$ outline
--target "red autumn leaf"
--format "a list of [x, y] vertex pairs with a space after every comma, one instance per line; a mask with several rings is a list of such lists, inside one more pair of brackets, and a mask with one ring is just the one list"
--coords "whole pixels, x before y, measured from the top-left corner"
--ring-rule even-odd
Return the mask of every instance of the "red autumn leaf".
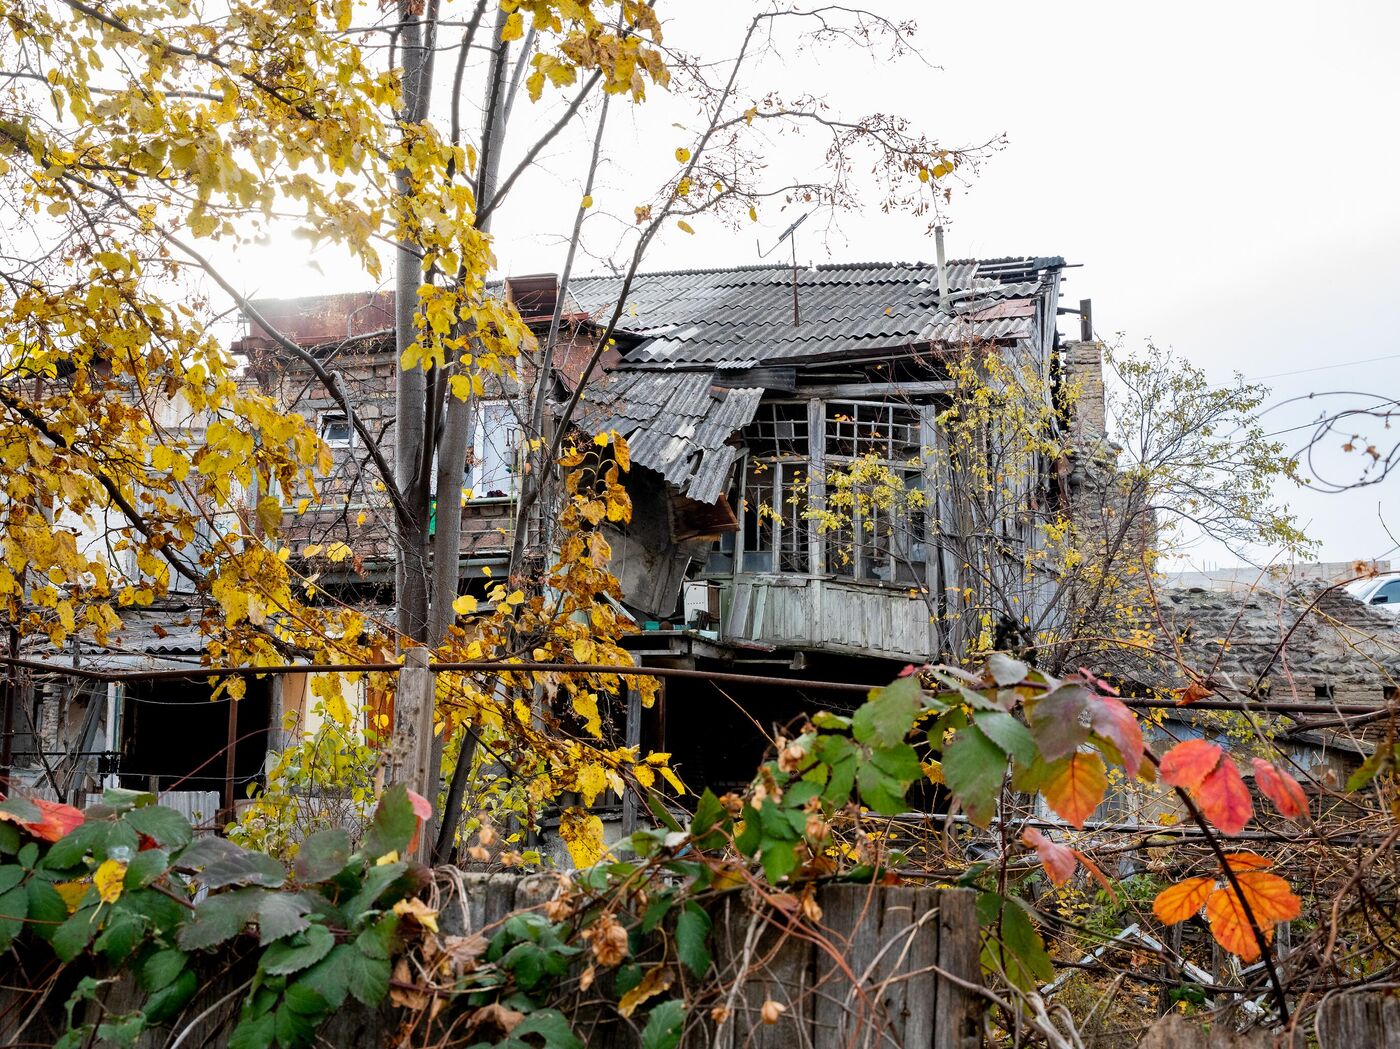
[[1177, 706], [1186, 706], [1208, 697], [1214, 693], [1199, 682], [1192, 680], [1187, 687], [1178, 691]]
[[408, 848], [410, 855], [416, 851], [424, 822], [430, 819], [433, 814], [433, 805], [424, 797], [409, 788], [407, 795], [413, 810], [418, 819]]
[[1193, 789], [1199, 786], [1220, 762], [1222, 752], [1219, 746], [1199, 739], [1192, 739], [1178, 744], [1164, 755], [1160, 763], [1161, 778], [1168, 784], [1186, 789]]
[[1201, 811], [1219, 830], [1228, 835], [1239, 834], [1254, 813], [1250, 793], [1233, 761], [1224, 758], [1217, 766], [1192, 793]]
[[1100, 695], [1090, 706], [1090, 720], [1092, 731], [1112, 742], [1122, 756], [1124, 768], [1130, 776], [1137, 776], [1144, 748], [1142, 732], [1137, 718], [1128, 707], [1115, 697]]
[[1037, 829], [1027, 828], [1022, 835], [1022, 841], [1036, 851], [1043, 866], [1052, 883], [1057, 886], [1066, 884], [1076, 869], [1076, 852], [1069, 847], [1056, 843]]
[[1292, 775], [1261, 759], [1255, 758], [1252, 762], [1255, 773], [1255, 781], [1260, 790], [1274, 805], [1280, 815], [1290, 820], [1298, 820], [1308, 813], [1308, 804], [1306, 795], [1302, 787]]
[[43, 812], [44, 818], [40, 823], [21, 823], [24, 828], [37, 837], [50, 842], [56, 842], [84, 823], [84, 815], [80, 810], [70, 805], [34, 798], [31, 802]]
[[1051, 764], [1047, 775], [1041, 786], [1041, 793], [1054, 811], [1076, 828], [1082, 828], [1085, 821], [1101, 801], [1107, 784], [1104, 762], [1097, 753], [1078, 752]]
[[1162, 890], [1155, 898], [1153, 904], [1153, 912], [1164, 924], [1171, 925], [1188, 919], [1200, 910], [1215, 884], [1214, 879], [1210, 877], [1193, 877]]

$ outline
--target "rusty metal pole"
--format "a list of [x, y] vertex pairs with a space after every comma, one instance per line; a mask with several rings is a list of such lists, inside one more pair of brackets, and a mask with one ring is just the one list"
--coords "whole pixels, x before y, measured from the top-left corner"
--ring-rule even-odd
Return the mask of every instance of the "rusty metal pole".
[[225, 823], [233, 823], [236, 819], [235, 785], [236, 763], [237, 724], [238, 701], [230, 694], [227, 699], [229, 707], [225, 761], [223, 799], [225, 810]]

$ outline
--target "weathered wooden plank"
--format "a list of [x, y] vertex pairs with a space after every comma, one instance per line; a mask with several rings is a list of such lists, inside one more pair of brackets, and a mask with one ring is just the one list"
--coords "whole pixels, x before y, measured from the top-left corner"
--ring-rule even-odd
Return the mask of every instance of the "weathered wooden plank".
[[1319, 1049], [1359, 1049], [1363, 1046], [1378, 1049], [1400, 1049], [1400, 998], [1379, 991], [1332, 995], [1324, 1001], [1319, 1009], [1316, 1025]]
[[[737, 986], [737, 992], [724, 1001], [729, 1013], [716, 1029], [713, 1038], [704, 1037], [710, 1031], [698, 1031], [687, 1045], [711, 1045], [716, 1049], [807, 1049], [827, 1043], [811, 1041], [811, 973], [812, 945], [805, 939], [792, 936], [782, 927], [783, 917], [772, 912], [755, 914], [741, 897], [733, 893], [719, 903], [712, 914], [714, 942], [713, 953], [723, 987]], [[763, 1005], [771, 1000], [786, 1008], [775, 1024], [763, 1023]]]
[[947, 976], [974, 986], [980, 985], [980, 939], [974, 893], [966, 890], [949, 891], [938, 894], [937, 1012], [931, 1044], [937, 1049], [976, 1049], [982, 1044], [981, 1033], [982, 1000], [974, 992], [953, 982]]

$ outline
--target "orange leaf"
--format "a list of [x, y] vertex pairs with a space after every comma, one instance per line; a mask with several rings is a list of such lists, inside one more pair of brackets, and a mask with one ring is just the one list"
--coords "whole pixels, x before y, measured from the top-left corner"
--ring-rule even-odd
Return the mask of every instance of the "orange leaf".
[[1237, 873], [1242, 871], [1259, 870], [1272, 866], [1274, 860], [1249, 852], [1227, 853], [1225, 858], [1230, 868]]
[[1208, 697], [1214, 693], [1199, 682], [1193, 680], [1187, 687], [1178, 691], [1177, 706], [1189, 705], [1197, 701]]
[[1301, 901], [1292, 891], [1286, 880], [1275, 874], [1264, 871], [1255, 870], [1235, 873], [1244, 897], [1260, 924], [1291, 920], [1299, 917], [1301, 910]]
[[[1227, 886], [1213, 892], [1207, 902], [1206, 911], [1212, 934], [1220, 945], [1246, 962], [1252, 962], [1260, 956], [1259, 946], [1242, 908], [1232, 888]], [[1272, 936], [1272, 925], [1262, 925], [1261, 929], [1267, 942]]]
[[1023, 832], [1022, 839], [1025, 844], [1035, 850], [1047, 874], [1054, 885], [1060, 886], [1068, 882], [1076, 868], [1076, 852], [1069, 847], [1056, 843], [1037, 829], [1029, 828]]
[[1117, 900], [1116, 892], [1111, 882], [1097, 864], [1081, 851], [1075, 850], [1074, 855], [1084, 866], [1110, 897], [1110, 901], [1116, 904]]
[[1153, 907], [1154, 914], [1165, 924], [1170, 925], [1186, 920], [1198, 912], [1215, 884], [1214, 879], [1210, 877], [1197, 877], [1187, 879], [1160, 892], [1154, 900]]
[[1080, 829], [1102, 799], [1107, 783], [1104, 763], [1097, 753], [1077, 752], [1050, 764], [1047, 777], [1042, 783], [1041, 792], [1053, 810], [1073, 826]]
[[1091, 728], [1097, 734], [1111, 741], [1117, 748], [1123, 760], [1124, 768], [1131, 777], [1137, 775], [1144, 747], [1141, 729], [1136, 717], [1129, 708], [1114, 696], [1098, 695], [1089, 707]]
[[1170, 785], [1190, 789], [1197, 788], [1221, 761], [1221, 748], [1198, 738], [1179, 743], [1165, 754], [1160, 763], [1161, 778]]
[[1280, 814], [1290, 820], [1298, 820], [1308, 812], [1308, 801], [1302, 787], [1292, 775], [1261, 759], [1255, 758], [1252, 762], [1255, 773], [1255, 781], [1261, 792], [1270, 799]]
[[44, 814], [44, 819], [36, 823], [21, 823], [21, 826], [35, 836], [50, 842], [56, 842], [84, 823], [84, 815], [81, 810], [69, 805], [33, 797], [32, 802]]
[[1249, 791], [1233, 761], [1224, 758], [1193, 793], [1202, 812], [1219, 830], [1228, 835], [1238, 834], [1244, 827], [1254, 812]]

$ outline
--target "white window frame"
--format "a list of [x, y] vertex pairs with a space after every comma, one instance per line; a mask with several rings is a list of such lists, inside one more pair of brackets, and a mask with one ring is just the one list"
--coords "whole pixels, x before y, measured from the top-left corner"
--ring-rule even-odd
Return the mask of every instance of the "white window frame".
[[[331, 448], [349, 449], [355, 447], [355, 434], [354, 429], [347, 414], [341, 411], [330, 410], [321, 412], [318, 418], [318, 436]], [[344, 439], [327, 437], [328, 424], [333, 420], [343, 423], [347, 430], [347, 435]]]
[[[473, 429], [472, 462], [467, 485], [471, 492], [471, 501], [495, 498], [515, 498], [518, 493], [517, 488], [519, 473], [519, 447], [521, 428], [510, 401], [503, 399], [478, 401], [476, 408], [476, 417]], [[506, 484], [494, 486], [507, 492], [506, 497], [486, 495], [488, 490], [482, 478], [486, 455], [486, 428], [484, 423], [489, 413], [502, 408], [508, 422], [508, 432], [515, 435], [508, 443], [505, 467], [507, 475]]]

